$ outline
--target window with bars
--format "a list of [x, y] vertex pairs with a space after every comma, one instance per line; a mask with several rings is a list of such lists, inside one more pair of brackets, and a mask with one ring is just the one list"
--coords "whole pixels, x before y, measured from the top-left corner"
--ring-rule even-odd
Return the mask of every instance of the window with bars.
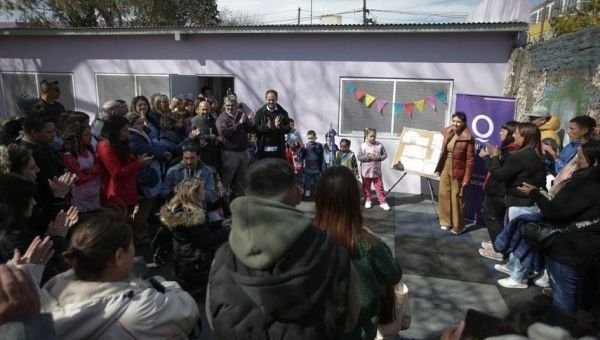
[[149, 99], [154, 94], [159, 93], [168, 95], [170, 92], [169, 75], [151, 75], [129, 74], [96, 74], [96, 84], [98, 100], [98, 109], [100, 110], [102, 106], [106, 101], [118, 99], [124, 100], [129, 104], [133, 97], [141, 95], [145, 96]]
[[4, 104], [0, 109], [4, 115], [17, 115], [20, 111], [18, 104], [22, 100], [28, 98], [39, 98], [40, 94], [39, 89], [39, 84], [44, 80], [57, 81], [61, 92], [58, 101], [64, 106], [66, 110], [74, 110], [75, 106], [75, 101], [73, 85], [73, 78], [72, 74], [64, 73], [37, 73], [3, 72], [0, 77], [2, 85], [2, 96]]
[[[360, 78], [342, 77], [340, 81], [339, 130], [341, 135], [362, 137], [364, 129], [368, 127], [375, 128], [378, 132], [378, 137], [389, 138], [400, 137], [403, 127], [408, 127], [427, 130], [439, 131], [448, 119], [453, 86], [453, 80], [407, 79], [379, 78]], [[410, 114], [412, 105], [412, 117]], [[364, 97], [360, 91], [364, 92]]]

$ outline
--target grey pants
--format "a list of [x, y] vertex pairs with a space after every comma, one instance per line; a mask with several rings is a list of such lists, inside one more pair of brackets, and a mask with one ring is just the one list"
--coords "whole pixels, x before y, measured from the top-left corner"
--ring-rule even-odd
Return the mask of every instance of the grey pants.
[[222, 150], [221, 156], [223, 169], [222, 181], [228, 194], [230, 195], [230, 199], [245, 195], [245, 190], [246, 186], [245, 177], [246, 171], [249, 165], [249, 159], [246, 151], [240, 151], [238, 152], [234, 151]]

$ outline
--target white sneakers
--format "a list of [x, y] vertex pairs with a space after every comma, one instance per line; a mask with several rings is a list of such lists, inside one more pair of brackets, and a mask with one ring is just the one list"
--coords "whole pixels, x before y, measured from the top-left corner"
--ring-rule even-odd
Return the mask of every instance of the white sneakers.
[[[386, 203], [384, 203], [379, 205], [381, 209], [385, 211], [388, 211], [392, 208]], [[365, 201], [365, 203], [364, 207], [367, 209], [373, 208], [372, 207], [372, 202], [370, 201]]]
[[528, 285], [523, 283], [520, 283], [515, 281], [511, 278], [510, 277], [508, 278], [498, 280], [498, 284], [506, 288], [513, 288], [524, 289], [528, 288]]
[[546, 270], [544, 270], [543, 275], [536, 279], [534, 282], [535, 285], [542, 288], [549, 288], [550, 286], [549, 276], [548, 275]]

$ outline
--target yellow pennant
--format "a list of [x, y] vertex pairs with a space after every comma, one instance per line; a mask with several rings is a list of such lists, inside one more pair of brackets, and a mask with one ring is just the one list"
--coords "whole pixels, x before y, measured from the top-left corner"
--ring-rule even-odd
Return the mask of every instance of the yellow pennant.
[[368, 94], [366, 94], [365, 97], [365, 104], [368, 108], [369, 107], [375, 102], [376, 99], [377, 98]]
[[425, 103], [425, 100], [418, 100], [420, 101], [415, 101], [414, 103], [417, 109], [421, 112], [423, 112]]

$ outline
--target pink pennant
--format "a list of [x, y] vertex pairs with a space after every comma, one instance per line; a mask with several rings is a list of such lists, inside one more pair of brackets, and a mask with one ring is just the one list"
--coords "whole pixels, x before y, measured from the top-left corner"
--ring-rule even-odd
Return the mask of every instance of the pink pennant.
[[414, 103], [410, 102], [408, 102], [404, 104], [405, 108], [405, 112], [412, 118], [413, 111], [415, 106]]
[[389, 103], [385, 100], [381, 99], [377, 99], [376, 102], [376, 107], [379, 112], [382, 113], [383, 108]]
[[425, 99], [425, 103], [430, 106], [436, 111], [437, 111], [436, 105], [436, 101], [435, 96], [432, 96]]
[[357, 91], [356, 89], [355, 96], [356, 100], [360, 101], [361, 100], [366, 96], [366, 91], [362, 89], [358, 89]]

